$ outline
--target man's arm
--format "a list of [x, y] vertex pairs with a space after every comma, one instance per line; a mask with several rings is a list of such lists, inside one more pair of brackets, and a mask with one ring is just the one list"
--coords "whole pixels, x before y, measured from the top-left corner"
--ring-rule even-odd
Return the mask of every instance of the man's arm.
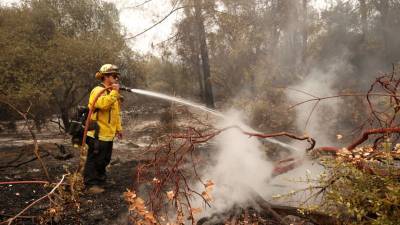
[[[112, 90], [109, 95], [104, 95], [100, 96], [96, 102], [95, 107], [96, 108], [105, 110], [110, 109], [110, 108], [114, 102], [116, 102], [119, 97], [119, 92], [115, 90]], [[95, 97], [104, 89], [100, 87], [96, 87], [92, 92], [90, 96], [89, 103], [89, 107], [92, 107], [93, 102], [95, 98]]]

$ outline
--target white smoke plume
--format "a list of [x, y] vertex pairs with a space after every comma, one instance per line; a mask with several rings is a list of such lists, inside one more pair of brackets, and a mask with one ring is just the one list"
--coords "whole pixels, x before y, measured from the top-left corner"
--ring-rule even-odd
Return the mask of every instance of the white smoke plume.
[[[342, 100], [339, 98], [318, 101], [310, 101], [295, 107], [297, 116], [296, 119], [296, 124], [298, 129], [311, 137], [315, 138], [317, 142], [317, 146], [331, 145], [334, 137], [331, 132], [335, 130], [335, 124], [337, 124], [337, 120], [339, 105]], [[288, 92], [288, 98], [294, 104], [313, 99], [316, 97], [325, 97], [338, 95], [337, 93], [333, 88], [333, 84], [337, 78], [334, 71], [334, 67], [332, 70], [325, 72], [314, 68], [309, 75], [300, 83], [290, 88]]]
[[[273, 195], [284, 195], [294, 190], [303, 189], [309, 186], [311, 183], [303, 182], [294, 182], [300, 179], [305, 180], [307, 176], [315, 178], [320, 174], [322, 168], [310, 161], [305, 160], [303, 165], [298, 168], [278, 177], [271, 177], [274, 165], [266, 156], [265, 148], [258, 139], [244, 134], [238, 129], [230, 129], [221, 133], [216, 139], [217, 143], [217, 147], [215, 155], [216, 159], [215, 164], [210, 166], [202, 172], [203, 176], [203, 180], [212, 180], [215, 185], [210, 193], [213, 199], [211, 203], [211, 208], [205, 207], [205, 211], [198, 215], [198, 218], [211, 215], [215, 213], [222, 213], [230, 210], [237, 206], [244, 208], [254, 203], [253, 194], [255, 192], [267, 200], [271, 200]], [[254, 132], [252, 129], [244, 125], [238, 112], [230, 112], [218, 126], [220, 128], [225, 128], [231, 126], [240, 126], [243, 130]], [[278, 203], [283, 204], [289, 204], [296, 205], [305, 198], [295, 195]], [[196, 207], [204, 206], [200, 199], [191, 206]], [[199, 183], [196, 189], [200, 192], [204, 190], [203, 184]], [[299, 157], [299, 152], [294, 154]]]
[[[230, 209], [235, 205], [246, 206], [251, 200], [251, 192], [254, 191], [264, 196], [268, 191], [267, 186], [270, 179], [273, 168], [273, 164], [266, 157], [265, 152], [262, 151], [262, 146], [258, 139], [245, 135], [238, 129], [230, 129], [223, 132], [216, 138], [217, 143], [216, 164], [203, 171], [204, 179], [210, 179], [216, 184], [211, 194], [214, 200], [212, 203], [212, 208], [208, 210], [204, 215], [208, 215], [212, 213], [225, 211]], [[235, 112], [230, 112], [218, 126], [221, 128], [242, 124], [239, 113]], [[205, 187], [199, 184], [200, 189]], [[241, 128], [246, 129], [246, 127]]]

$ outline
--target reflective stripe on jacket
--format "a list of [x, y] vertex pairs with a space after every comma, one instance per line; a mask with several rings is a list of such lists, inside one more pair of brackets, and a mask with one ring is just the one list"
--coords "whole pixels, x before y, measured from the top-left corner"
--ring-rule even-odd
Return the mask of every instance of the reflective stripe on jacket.
[[[121, 121], [120, 114], [120, 107], [119, 98], [120, 96], [118, 92], [113, 90], [108, 93], [107, 91], [100, 96], [96, 102], [95, 107], [97, 110], [92, 115], [91, 119], [95, 121], [97, 120], [97, 123], [99, 127], [99, 140], [104, 141], [113, 141], [114, 138], [117, 132], [122, 131]], [[105, 88], [98, 86], [93, 89], [90, 94], [88, 107], [91, 108], [94, 100], [98, 93]], [[87, 136], [94, 138], [94, 131], [88, 131]]]

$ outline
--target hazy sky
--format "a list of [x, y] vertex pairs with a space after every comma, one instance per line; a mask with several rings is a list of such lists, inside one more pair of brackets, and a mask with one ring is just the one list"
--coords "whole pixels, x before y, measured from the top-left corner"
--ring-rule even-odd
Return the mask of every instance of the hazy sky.
[[[127, 31], [133, 35], [138, 33], [144, 30], [165, 16], [171, 11], [172, 7], [169, 0], [153, 0], [139, 7], [131, 8], [132, 7], [148, 1], [144, 0], [106, 0], [115, 3], [120, 11], [120, 18], [121, 22], [127, 29]], [[132, 43], [133, 48], [142, 52], [147, 52], [152, 51], [151, 47], [152, 43], [155, 44], [166, 40], [173, 35], [173, 25], [180, 15], [179, 11], [169, 17], [156, 27], [133, 40]], [[317, 8], [322, 8], [326, 7], [326, 0], [312, 0], [309, 2]], [[296, 2], [301, 0], [292, 0]]]
[[[122, 25], [125, 26], [128, 36], [132, 36], [146, 29], [169, 13], [172, 8], [169, 0], [152, 0], [139, 7], [134, 7], [148, 1], [146, 0], [106, 0], [106, 1], [115, 3], [120, 12], [120, 20]], [[133, 49], [144, 53], [153, 51], [151, 46], [166, 40], [173, 35], [173, 25], [180, 15], [179, 11], [169, 17], [159, 25], [142, 35], [141, 35], [136, 38], [131, 40], [130, 43]], [[309, 2], [318, 8], [322, 8], [326, 6], [326, 0], [312, 0]], [[20, 0], [0, 0], [0, 4], [8, 4], [18, 2]]]
[[[138, 7], [134, 7], [146, 2], [146, 0], [106, 0], [115, 3], [120, 12], [120, 22], [127, 28], [128, 37], [139, 33], [152, 25], [167, 15], [171, 11], [172, 7], [169, 0], [153, 0]], [[155, 45], [169, 38], [173, 33], [173, 25], [181, 13], [174, 13], [159, 25], [134, 39], [131, 39], [130, 43], [133, 48], [142, 52], [146, 52], [153, 51], [151, 47], [152, 43]]]

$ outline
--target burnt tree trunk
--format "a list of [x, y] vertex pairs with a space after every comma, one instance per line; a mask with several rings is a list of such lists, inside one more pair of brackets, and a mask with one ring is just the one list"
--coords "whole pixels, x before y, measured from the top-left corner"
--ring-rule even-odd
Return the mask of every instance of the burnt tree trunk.
[[211, 80], [210, 67], [209, 62], [208, 49], [206, 39], [206, 34], [204, 24], [204, 19], [202, 15], [202, 1], [198, 0], [194, 0], [193, 3], [194, 3], [196, 27], [197, 27], [197, 32], [199, 36], [200, 47], [200, 51], [202, 62], [203, 73], [204, 85], [204, 90], [205, 102], [207, 106], [211, 108], [215, 108]]

